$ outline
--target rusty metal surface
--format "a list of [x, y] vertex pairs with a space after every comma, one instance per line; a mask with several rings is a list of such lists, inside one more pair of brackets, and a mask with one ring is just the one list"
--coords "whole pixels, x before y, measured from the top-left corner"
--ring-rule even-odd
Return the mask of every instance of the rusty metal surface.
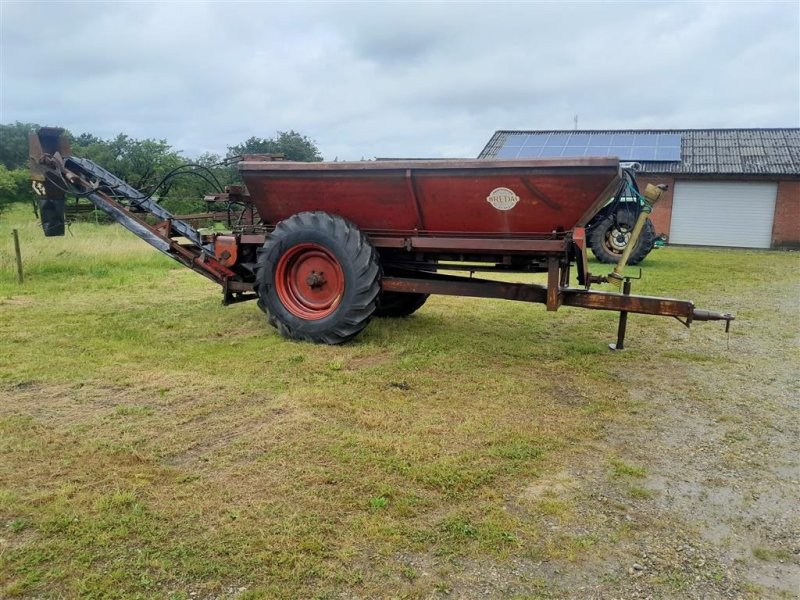
[[68, 139], [62, 135], [65, 131], [60, 128], [43, 127], [39, 129], [37, 133], [30, 133], [28, 138], [29, 152], [29, 163], [30, 177], [32, 181], [42, 182], [46, 181], [45, 175], [48, 168], [42, 161], [45, 157], [58, 155], [60, 160], [71, 155], [71, 147]]
[[535, 253], [563, 253], [567, 247], [568, 241], [564, 239], [545, 240], [541, 239], [517, 239], [427, 236], [397, 237], [371, 235], [367, 233], [371, 243], [377, 248], [404, 248], [409, 250], [434, 251], [486, 252]]
[[226, 267], [233, 267], [238, 261], [238, 253], [239, 245], [235, 236], [231, 235], [216, 235], [214, 241], [214, 253], [215, 257], [219, 263]]
[[[559, 303], [552, 294], [557, 293], [560, 298], [560, 305], [590, 309], [676, 317], [691, 321], [695, 314], [694, 304], [690, 301], [667, 298], [627, 295], [622, 294], [571, 288], [557, 288], [554, 293], [552, 287], [533, 284], [511, 283], [435, 274], [410, 274], [406, 276], [392, 276], [384, 277], [382, 284], [383, 289], [388, 291], [454, 295], [503, 299], [546, 304], [550, 297], [550, 305], [557, 307]], [[718, 313], [703, 310], [703, 320], [723, 320]]]
[[560, 285], [561, 278], [560, 275], [560, 266], [558, 257], [551, 255], [548, 259], [547, 296], [546, 305], [548, 311], [557, 311], [563, 300], [563, 294]]
[[415, 277], [385, 276], [381, 283], [383, 290], [388, 291], [451, 295], [490, 298], [498, 298], [537, 303], [547, 303], [547, 287], [538, 285], [529, 285], [491, 281], [470, 278], [437, 275], [433, 277]]
[[516, 236], [538, 237], [571, 230], [575, 225], [588, 220], [611, 196], [618, 186], [621, 170], [615, 159], [538, 160], [536, 161], [410, 161], [369, 163], [278, 163], [244, 162], [238, 164], [253, 202], [265, 224], [272, 225], [299, 212], [319, 210], [344, 217], [368, 234], [380, 232], [386, 237], [403, 236], [411, 231], [421, 235], [440, 236], [444, 234], [473, 238], [483, 236], [498, 239]]
[[616, 311], [626, 311], [632, 313], [666, 316], [672, 316], [691, 320], [695, 305], [690, 301], [668, 298], [637, 296], [627, 296], [616, 293], [578, 289], [570, 289], [564, 296], [563, 305], [568, 306], [599, 310]]

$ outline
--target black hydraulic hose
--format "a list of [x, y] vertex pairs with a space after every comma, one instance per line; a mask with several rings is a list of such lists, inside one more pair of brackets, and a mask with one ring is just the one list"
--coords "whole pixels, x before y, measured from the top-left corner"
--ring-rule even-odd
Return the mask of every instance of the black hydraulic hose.
[[629, 190], [634, 191], [635, 202], [624, 202], [625, 216], [627, 221], [625, 224], [629, 230], [632, 229], [633, 225], [637, 220], [642, 209], [641, 203], [639, 199], [641, 195], [638, 185], [635, 178], [629, 169], [623, 169], [623, 181], [619, 191], [613, 201], [609, 210], [613, 221], [614, 227], [619, 230], [619, 225], [618, 212], [621, 207], [621, 199], [625, 196], [625, 192]]
[[[148, 194], [136, 200], [143, 200], [152, 198], [158, 190], [161, 187], [170, 179], [179, 175], [183, 175], [190, 174], [201, 178], [218, 192], [222, 192], [223, 187], [219, 181], [210, 169], [202, 165], [190, 163], [179, 166], [168, 172]], [[213, 183], [204, 175], [195, 171], [187, 171], [180, 173], [181, 170], [187, 168], [199, 168], [207, 171], [213, 180]]]

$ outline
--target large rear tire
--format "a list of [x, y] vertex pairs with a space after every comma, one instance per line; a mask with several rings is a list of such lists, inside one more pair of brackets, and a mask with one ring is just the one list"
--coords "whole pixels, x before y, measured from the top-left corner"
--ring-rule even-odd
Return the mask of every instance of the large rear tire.
[[387, 318], [400, 318], [409, 316], [415, 312], [424, 305], [430, 294], [382, 291], [379, 296], [377, 309], [374, 314], [376, 317]]
[[[616, 216], [612, 214], [608, 215], [591, 228], [588, 243], [595, 257], [602, 263], [613, 264], [617, 263], [626, 247], [632, 231], [634, 223], [630, 223], [618, 213]], [[628, 264], [633, 265], [639, 264], [649, 253], [652, 249], [656, 240], [655, 228], [648, 217], [636, 246], [630, 256]]]
[[280, 222], [259, 251], [256, 279], [259, 305], [268, 316], [268, 320], [284, 336], [292, 339], [330, 344], [340, 344], [353, 338], [364, 329], [375, 311], [380, 287], [381, 270], [377, 252], [355, 225], [341, 217], [322, 212], [302, 212]]

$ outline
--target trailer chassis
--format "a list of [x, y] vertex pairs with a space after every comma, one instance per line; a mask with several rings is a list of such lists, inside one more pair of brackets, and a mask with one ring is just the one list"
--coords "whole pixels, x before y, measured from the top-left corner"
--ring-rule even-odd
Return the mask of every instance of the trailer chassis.
[[[734, 318], [731, 314], [697, 309], [691, 301], [631, 295], [631, 276], [622, 276], [622, 293], [591, 291], [591, 285], [608, 281], [607, 277], [591, 275], [588, 270], [584, 229], [577, 226], [572, 232], [559, 232], [542, 239], [520, 238], [465, 237], [456, 235], [423, 235], [413, 231], [404, 234], [364, 231], [370, 242], [387, 256], [382, 261], [381, 289], [390, 292], [498, 298], [546, 305], [547, 311], [556, 311], [562, 306], [619, 312], [616, 343], [608, 345], [614, 350], [623, 350], [629, 313], [674, 317], [688, 328], [694, 321], [726, 321], [726, 332]], [[30, 138], [32, 181], [43, 201], [62, 201], [67, 194], [85, 197], [98, 209], [159, 251], [221, 286], [225, 305], [258, 299], [255, 281], [255, 261], [243, 260], [264, 244], [274, 227], [256, 224], [232, 226], [232, 233], [203, 235], [190, 221], [203, 215], [195, 215], [187, 219], [177, 218], [156, 201], [90, 160], [71, 156], [59, 129], [44, 128]], [[542, 272], [547, 273], [547, 285], [502, 282], [472, 277], [474, 272]], [[243, 199], [239, 188], [206, 199], [224, 203], [234, 198], [240, 204]], [[577, 265], [579, 288], [569, 287], [570, 269], [573, 263]], [[468, 277], [446, 274], [441, 271], [469, 271]], [[514, 259], [526, 257], [524, 266]], [[450, 259], [455, 263], [443, 265], [440, 261]]]

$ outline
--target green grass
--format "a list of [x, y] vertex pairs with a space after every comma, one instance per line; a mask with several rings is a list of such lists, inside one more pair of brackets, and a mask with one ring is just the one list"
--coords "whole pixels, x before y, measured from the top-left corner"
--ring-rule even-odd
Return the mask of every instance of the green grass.
[[754, 557], [761, 561], [787, 561], [791, 560], [793, 555], [790, 551], [782, 549], [774, 549], [757, 546], [752, 549], [752, 553]]
[[630, 486], [627, 490], [628, 496], [635, 499], [649, 499], [653, 497], [653, 492], [646, 488], [639, 486]]
[[[570, 499], [556, 494], [527, 504], [519, 499], [525, 487], [572, 464], [600, 460], [615, 476], [641, 480], [647, 471], [614, 455], [594, 456], [608, 423], [627, 419], [637, 406], [620, 375], [638, 373], [637, 390], [680, 384], [682, 370], [723, 368], [729, 361], [762, 359], [728, 352], [721, 326], [706, 323], [688, 333], [672, 320], [631, 317], [627, 352], [611, 355], [604, 348], [614, 337], [616, 315], [568, 309], [552, 315], [541, 307], [503, 301], [434, 297], [413, 319], [374, 321], [355, 342], [337, 348], [281, 340], [252, 303], [223, 308], [218, 288], [167, 259], [119, 227], [76, 224], [65, 238], [44, 238], [25, 208], [15, 208], [0, 216], [0, 465], [0, 597], [160, 598], [219, 595], [244, 586], [247, 598], [425, 596], [454, 589], [453, 575], [445, 569], [427, 575], [403, 562], [406, 555], [498, 562], [526, 557], [579, 559], [596, 550], [594, 538], [572, 540], [565, 549], [553, 541], [544, 520], [569, 523], [580, 517]], [[788, 319], [797, 306], [785, 289], [787, 276], [796, 289], [797, 259], [792, 254], [669, 248], [655, 252], [634, 292], [692, 298], [702, 307], [738, 313], [731, 340], [747, 345], [754, 329], [772, 344], [792, 337], [791, 329], [768, 325], [776, 312]], [[20, 287], [16, 281], [9, 228], [20, 228], [26, 280]], [[633, 486], [631, 496], [644, 499], [643, 487]]]
[[647, 472], [645, 467], [630, 464], [618, 459], [613, 459], [609, 461], [613, 478], [614, 477], [621, 477], [642, 478], [646, 476]]

